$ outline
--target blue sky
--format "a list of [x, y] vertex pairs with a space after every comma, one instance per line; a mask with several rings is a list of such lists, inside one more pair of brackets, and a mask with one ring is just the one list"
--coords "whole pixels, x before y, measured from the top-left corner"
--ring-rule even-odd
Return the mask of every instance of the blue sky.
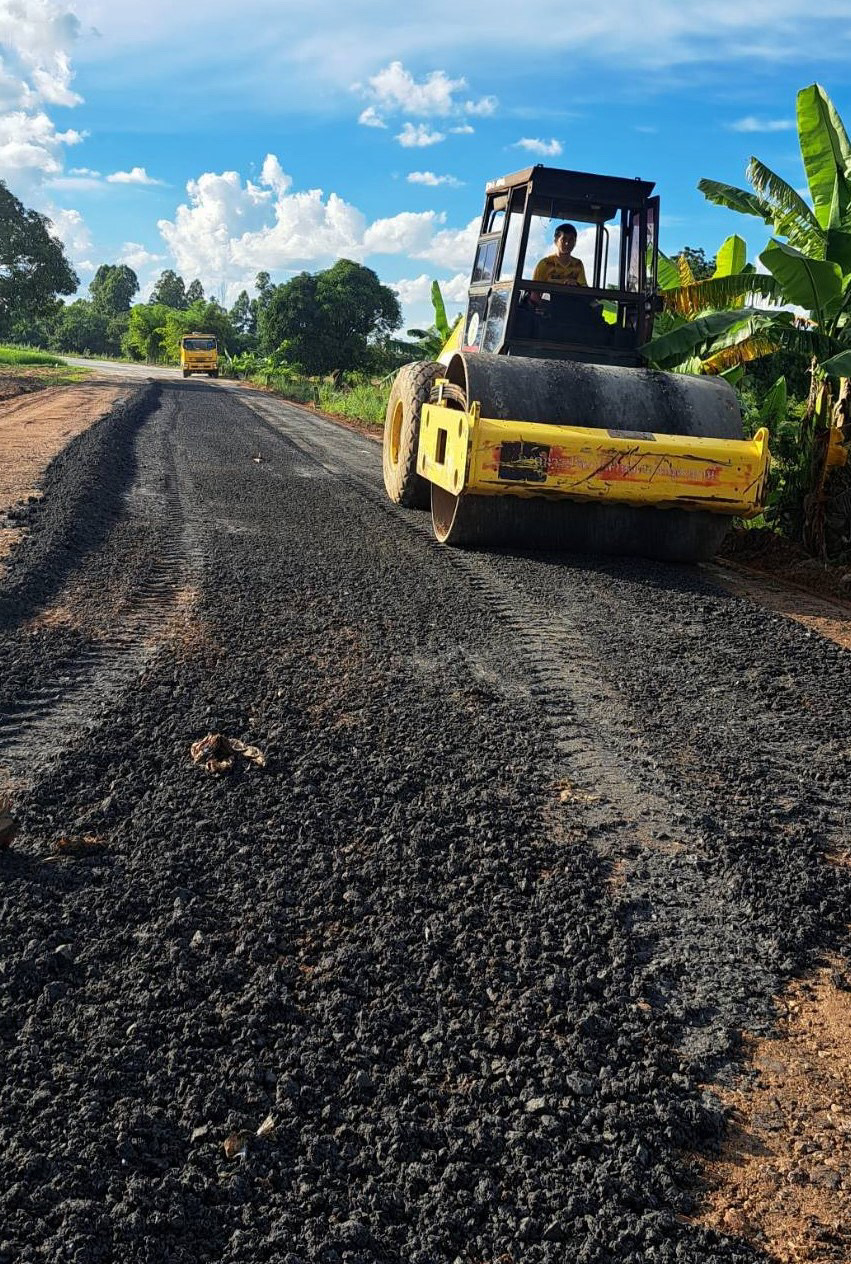
[[822, 83], [851, 128], [851, 1], [719, 0], [709, 8], [692, 0], [647, 0], [632, 13], [622, 0], [600, 0], [584, 7], [554, 0], [498, 1], [464, 10], [447, 0], [404, 6], [388, 0], [245, 0], [241, 3], [147, 0], [144, 7], [103, 0], [0, 0], [0, 176], [23, 201], [51, 214], [84, 283], [101, 262], [127, 261], [137, 270], [144, 295], [162, 268], [173, 267], [229, 303], [262, 267], [280, 281], [302, 269], [319, 270], [341, 255], [362, 260], [399, 289], [408, 323], [427, 321], [430, 278], [439, 277], [451, 302], [464, 297], [484, 181], [537, 162], [655, 180], [662, 199], [662, 247], [671, 254], [686, 244], [713, 251], [728, 232], [741, 231], [755, 255], [768, 239], [765, 227], [707, 204], [695, 188], [702, 176], [743, 184], [748, 157], [753, 153], [798, 187], [805, 185], [794, 125], [795, 92], [815, 79]]

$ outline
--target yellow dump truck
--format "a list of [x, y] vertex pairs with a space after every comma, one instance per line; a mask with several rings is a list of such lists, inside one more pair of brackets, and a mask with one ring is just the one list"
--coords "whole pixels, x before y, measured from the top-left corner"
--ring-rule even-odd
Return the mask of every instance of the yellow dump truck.
[[194, 373], [204, 373], [211, 377], [218, 378], [218, 353], [216, 336], [209, 334], [194, 332], [182, 337], [180, 341], [180, 364], [184, 379]]

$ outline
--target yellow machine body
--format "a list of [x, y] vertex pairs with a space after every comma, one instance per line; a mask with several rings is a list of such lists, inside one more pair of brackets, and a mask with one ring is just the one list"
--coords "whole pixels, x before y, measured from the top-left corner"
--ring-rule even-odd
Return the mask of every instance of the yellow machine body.
[[439, 382], [436, 401], [422, 407], [416, 472], [454, 496], [464, 495], [563, 498], [578, 501], [599, 501], [643, 507], [694, 509], [744, 517], [758, 515], [763, 508], [769, 464], [768, 432], [761, 428], [751, 440], [717, 439], [568, 425], [551, 425], [518, 420], [497, 420], [481, 416], [478, 402], [465, 409], [445, 406]]

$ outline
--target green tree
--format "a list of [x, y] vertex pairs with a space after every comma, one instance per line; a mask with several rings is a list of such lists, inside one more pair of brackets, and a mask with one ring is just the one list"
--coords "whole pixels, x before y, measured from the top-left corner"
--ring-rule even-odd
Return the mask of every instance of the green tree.
[[123, 348], [132, 358], [156, 363], [162, 360], [166, 321], [171, 309], [160, 303], [135, 304], [130, 311], [128, 327], [123, 339]]
[[149, 304], [162, 305], [177, 310], [185, 310], [188, 305], [185, 284], [183, 278], [170, 269], [162, 272], [154, 286], [149, 300]]
[[190, 284], [186, 290], [186, 301], [188, 307], [197, 302], [203, 301], [205, 297], [202, 285], [199, 279], [195, 279]]
[[13, 336], [16, 328], [36, 325], [48, 312], [56, 314], [55, 301], [58, 295], [71, 295], [80, 283], [65, 255], [63, 245], [51, 232], [51, 222], [47, 217], [25, 207], [0, 180], [0, 336]]
[[102, 264], [89, 284], [90, 298], [95, 307], [101, 312], [114, 315], [120, 312], [129, 311], [132, 299], [139, 290], [139, 283], [136, 273], [126, 264], [111, 265]]
[[373, 271], [349, 260], [340, 259], [331, 268], [316, 274], [302, 273], [274, 289], [260, 308], [259, 327], [262, 345], [267, 352], [279, 350], [292, 363], [300, 365], [309, 374], [327, 373], [333, 369], [345, 370], [368, 367], [370, 360], [370, 343], [385, 337], [401, 323], [401, 311], [396, 293], [381, 283]]
[[109, 316], [92, 301], [78, 300], [63, 307], [62, 312], [57, 321], [50, 340], [50, 345], [54, 349], [71, 353], [109, 354], [111, 350], [109, 334]]
[[234, 328], [239, 334], [252, 335], [256, 333], [256, 311], [252, 310], [252, 305], [247, 291], [243, 289], [237, 297], [229, 313], [231, 322]]

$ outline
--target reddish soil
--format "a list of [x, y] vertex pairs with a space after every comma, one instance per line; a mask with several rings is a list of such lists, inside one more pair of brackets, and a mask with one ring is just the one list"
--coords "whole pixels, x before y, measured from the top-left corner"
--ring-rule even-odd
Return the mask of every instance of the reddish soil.
[[19, 390], [11, 397], [2, 398], [2, 393], [9, 383], [18, 380], [4, 377], [0, 380], [0, 560], [6, 555], [22, 533], [18, 528], [4, 524], [3, 515], [17, 504], [37, 495], [39, 482], [48, 464], [71, 440], [105, 414], [119, 398], [128, 393], [129, 388], [95, 382], [69, 387], [56, 387], [24, 393]]
[[838, 988], [841, 971], [825, 968], [810, 980], [793, 986], [781, 1004], [776, 1038], [748, 1041], [752, 1079], [722, 1096], [734, 1122], [722, 1157], [709, 1165], [704, 1173], [709, 1189], [699, 1221], [707, 1226], [743, 1237], [767, 1251], [777, 1264], [846, 1264], [851, 1258], [851, 1061], [847, 1039], [851, 1024], [851, 992]]

